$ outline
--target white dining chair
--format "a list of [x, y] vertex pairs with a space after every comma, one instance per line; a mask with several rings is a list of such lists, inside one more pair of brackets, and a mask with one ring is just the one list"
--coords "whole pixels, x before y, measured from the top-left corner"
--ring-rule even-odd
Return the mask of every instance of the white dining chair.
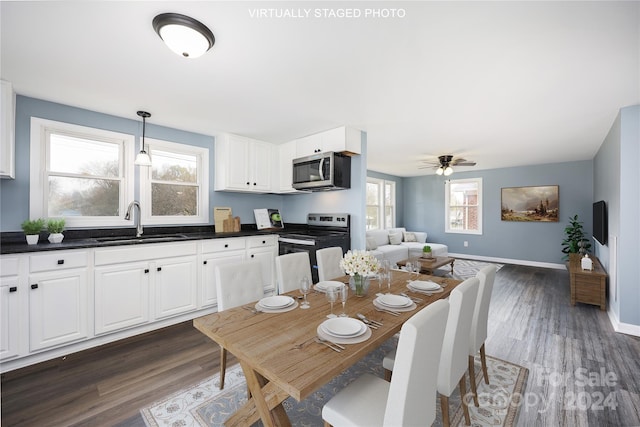
[[275, 259], [277, 282], [278, 280], [278, 293], [280, 294], [299, 289], [300, 285], [301, 279], [306, 277], [311, 285], [312, 281], [310, 261], [308, 252], [298, 252], [277, 256]]
[[431, 425], [436, 418], [436, 388], [439, 362], [449, 309], [449, 302], [440, 299], [426, 307], [407, 320], [402, 327], [397, 349], [397, 366], [391, 383], [371, 374], [364, 374], [339, 392], [323, 406], [322, 415], [325, 426], [406, 426]]
[[[218, 265], [215, 270], [218, 311], [222, 311], [261, 299], [264, 294], [264, 286], [263, 282], [260, 262], [255, 260], [238, 263]], [[224, 383], [226, 370], [227, 350], [220, 345], [220, 389], [224, 389]]]
[[484, 380], [486, 384], [489, 384], [488, 372], [486, 362], [485, 343], [488, 333], [488, 315], [492, 291], [496, 273], [496, 267], [493, 265], [488, 265], [480, 270], [476, 276], [479, 280], [479, 288], [471, 326], [468, 365], [471, 388], [475, 406], [479, 406], [477, 395], [477, 388], [475, 378], [475, 374], [474, 357], [479, 351]]
[[340, 262], [343, 256], [343, 252], [341, 247], [330, 247], [317, 250], [316, 253], [316, 257], [318, 268], [318, 275], [319, 281], [324, 281], [331, 280], [344, 275], [344, 271], [340, 267]]

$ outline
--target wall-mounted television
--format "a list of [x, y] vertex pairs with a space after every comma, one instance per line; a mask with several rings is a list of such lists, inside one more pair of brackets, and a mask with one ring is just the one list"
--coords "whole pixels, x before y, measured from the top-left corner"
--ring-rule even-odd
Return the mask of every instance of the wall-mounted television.
[[607, 241], [608, 233], [608, 224], [607, 215], [606, 204], [603, 200], [593, 203], [593, 236], [601, 245], [606, 245]]

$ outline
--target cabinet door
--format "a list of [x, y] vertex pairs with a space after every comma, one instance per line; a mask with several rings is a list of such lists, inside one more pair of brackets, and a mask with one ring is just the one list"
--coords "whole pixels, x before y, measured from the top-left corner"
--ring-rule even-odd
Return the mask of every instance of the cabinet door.
[[149, 263], [145, 262], [121, 264], [105, 267], [96, 267], [95, 272], [95, 335], [111, 332], [149, 322], [149, 294], [150, 272]]
[[260, 249], [248, 250], [248, 259], [258, 259], [261, 263], [261, 269], [263, 276], [263, 282], [265, 285], [265, 293], [272, 293], [275, 289], [275, 250], [272, 248], [264, 248]]
[[50, 274], [31, 275], [29, 281], [30, 285], [29, 294], [29, 332], [30, 350], [34, 351], [87, 338], [88, 311], [87, 290], [88, 282], [86, 269], [62, 271]]
[[5, 178], [15, 178], [15, 140], [14, 136], [15, 122], [15, 95], [13, 91], [12, 86], [9, 82], [4, 81], [0, 81], [0, 177]]
[[323, 152], [324, 151], [322, 144], [322, 140], [320, 134], [316, 134], [308, 136], [296, 140], [296, 157], [303, 157]]
[[247, 138], [229, 135], [227, 151], [228, 156], [225, 160], [227, 163], [226, 167], [227, 171], [227, 187], [231, 189], [246, 190], [250, 188], [249, 158], [250, 154], [249, 141]]
[[200, 303], [202, 307], [217, 305], [217, 299], [215, 273], [216, 266], [225, 264], [238, 263], [242, 262], [245, 257], [245, 250], [240, 251], [233, 251], [211, 254], [203, 256], [202, 278]]
[[271, 155], [271, 145], [267, 143], [259, 141], [252, 141], [250, 147], [250, 165], [249, 163], [250, 182], [251, 190], [254, 191], [267, 192], [271, 191], [271, 173], [270, 164], [272, 156]]
[[19, 309], [18, 286], [18, 276], [0, 278], [0, 359], [6, 359], [18, 355], [19, 351]]
[[160, 260], [155, 263], [155, 283], [154, 287], [155, 299], [155, 316], [157, 319], [171, 316], [195, 310], [197, 307], [197, 286], [196, 269], [197, 261], [196, 256], [187, 256], [185, 257], [173, 258], [169, 260]]

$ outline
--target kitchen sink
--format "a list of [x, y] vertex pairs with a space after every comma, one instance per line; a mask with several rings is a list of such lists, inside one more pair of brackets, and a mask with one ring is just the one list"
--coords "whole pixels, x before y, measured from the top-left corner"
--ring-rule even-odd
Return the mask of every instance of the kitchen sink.
[[131, 236], [112, 236], [95, 238], [94, 240], [100, 243], [120, 243], [143, 242], [151, 242], [172, 241], [187, 238], [187, 236], [183, 234], [167, 234], [145, 235], [139, 237]]

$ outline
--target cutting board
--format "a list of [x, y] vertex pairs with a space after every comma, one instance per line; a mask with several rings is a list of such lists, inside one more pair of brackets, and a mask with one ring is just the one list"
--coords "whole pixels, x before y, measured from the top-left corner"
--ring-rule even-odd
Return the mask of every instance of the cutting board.
[[223, 232], [239, 232], [240, 230], [240, 217], [236, 216], [236, 218], [229, 214], [229, 217], [223, 221]]

